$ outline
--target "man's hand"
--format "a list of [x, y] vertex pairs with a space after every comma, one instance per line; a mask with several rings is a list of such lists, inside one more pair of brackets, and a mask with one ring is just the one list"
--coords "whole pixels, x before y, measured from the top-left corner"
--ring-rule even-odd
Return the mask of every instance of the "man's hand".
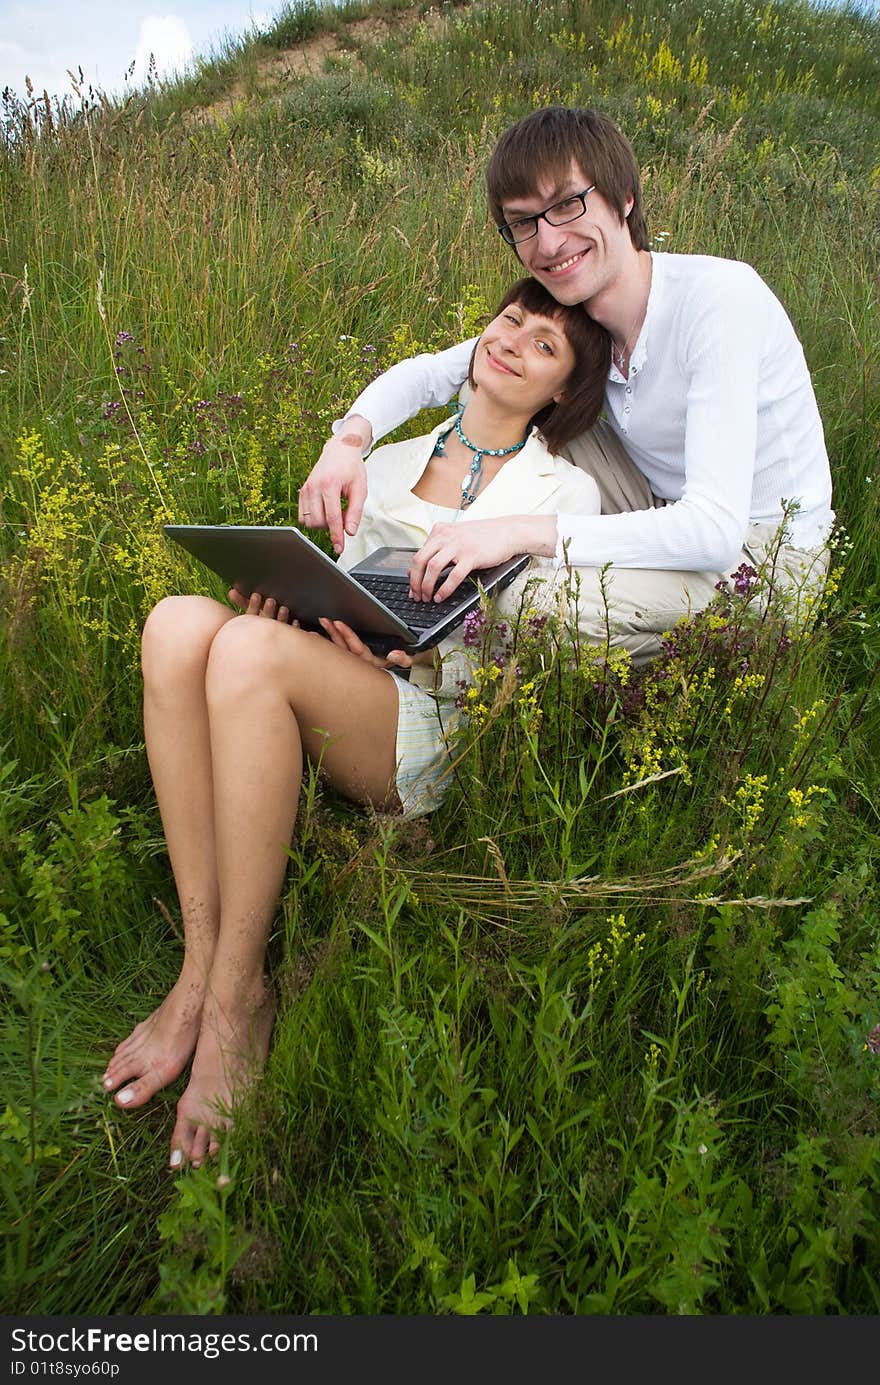
[[[414, 557], [409, 568], [410, 592], [414, 599], [441, 601], [452, 594], [472, 571], [491, 567], [523, 552], [553, 555], [556, 542], [556, 517], [552, 515], [539, 516], [515, 516], [471, 521], [460, 524], [439, 524], [434, 526], [422, 547]], [[451, 565], [451, 571], [435, 592], [435, 586], [443, 569]]]
[[[368, 420], [356, 415], [345, 420], [340, 433], [326, 442], [316, 463], [299, 493], [299, 521], [306, 527], [328, 529], [335, 552], [339, 554], [343, 551], [345, 534], [355, 535], [359, 526], [367, 491], [367, 481], [363, 455], [370, 445], [372, 438], [372, 429]], [[343, 525], [342, 502], [344, 497], [348, 501]]]
[[386, 658], [375, 655], [360, 639], [353, 630], [341, 621], [321, 618], [319, 623], [332, 642], [338, 647], [359, 657], [369, 664], [382, 669], [394, 668], [409, 669], [413, 663], [413, 657], [400, 649], [390, 651]]

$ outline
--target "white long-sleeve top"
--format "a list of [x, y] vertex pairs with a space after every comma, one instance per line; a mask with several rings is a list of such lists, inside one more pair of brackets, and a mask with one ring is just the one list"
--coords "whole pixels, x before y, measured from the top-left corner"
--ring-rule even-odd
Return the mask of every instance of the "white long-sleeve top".
[[[557, 556], [566, 544], [568, 561], [581, 566], [617, 565], [644, 569], [723, 570], [739, 556], [749, 522], [778, 523], [792, 501], [798, 506], [788, 525], [790, 544], [811, 549], [824, 542], [833, 521], [830, 472], [822, 425], [801, 344], [782, 305], [756, 272], [747, 264], [713, 257], [654, 253], [651, 289], [644, 323], [632, 354], [628, 380], [611, 363], [605, 391], [605, 415], [655, 495], [671, 503], [662, 507], [618, 515], [588, 516], [559, 513]], [[422, 409], [447, 403], [464, 383], [474, 340], [435, 355], [423, 354], [399, 363], [367, 387], [348, 412], [369, 419], [376, 440]]]

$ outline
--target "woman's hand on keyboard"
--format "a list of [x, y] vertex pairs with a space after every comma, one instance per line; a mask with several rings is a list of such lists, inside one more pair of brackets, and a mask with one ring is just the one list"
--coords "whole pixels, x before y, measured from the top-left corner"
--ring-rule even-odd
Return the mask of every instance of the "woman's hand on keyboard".
[[414, 657], [399, 649], [390, 651], [386, 657], [375, 655], [363, 642], [350, 627], [341, 621], [322, 618], [319, 622], [322, 628], [333, 643], [338, 647], [360, 658], [376, 667], [384, 669], [408, 669], [412, 667]]

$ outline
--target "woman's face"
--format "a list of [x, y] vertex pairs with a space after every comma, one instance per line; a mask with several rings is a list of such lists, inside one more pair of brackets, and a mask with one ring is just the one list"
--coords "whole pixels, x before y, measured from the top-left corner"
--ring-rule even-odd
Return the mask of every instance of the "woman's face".
[[521, 409], [529, 417], [546, 405], [561, 398], [575, 364], [574, 351], [558, 318], [529, 312], [516, 302], [504, 309], [485, 329], [477, 345], [473, 368], [473, 377], [476, 385], [512, 408]]

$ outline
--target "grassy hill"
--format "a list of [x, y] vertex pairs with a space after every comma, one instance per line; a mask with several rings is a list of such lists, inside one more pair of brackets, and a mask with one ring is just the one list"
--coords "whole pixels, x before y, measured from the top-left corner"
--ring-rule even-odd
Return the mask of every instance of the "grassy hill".
[[[880, 1308], [878, 663], [880, 21], [798, 1], [470, 3], [295, 5], [262, 38], [233, 43], [184, 83], [149, 85], [119, 106], [90, 90], [67, 102], [6, 99], [0, 149], [0, 699], [0, 974], [5, 998], [0, 1148], [7, 1311], [34, 1313], [876, 1313]], [[102, 1095], [98, 1078], [115, 1043], [152, 1009], [176, 975], [178, 912], [142, 746], [137, 640], [147, 610], [170, 590], [217, 590], [165, 546], [163, 521], [285, 522], [333, 419], [380, 368], [472, 333], [514, 270], [487, 219], [481, 173], [497, 134], [521, 113], [550, 102], [600, 106], [622, 124], [641, 159], [653, 247], [750, 261], [782, 299], [803, 341], [827, 432], [839, 522], [830, 590], [808, 634], [752, 618], [747, 594], [675, 633], [665, 658], [641, 675], [585, 654], [573, 674], [551, 630], [530, 632], [518, 652], [532, 690], [490, 698], [462, 745], [458, 785], [436, 816], [410, 829], [359, 813], [314, 780], [301, 814], [270, 954], [280, 1005], [268, 1070], [215, 1165], [174, 1179], [164, 1170], [176, 1086], [126, 1118]]]

